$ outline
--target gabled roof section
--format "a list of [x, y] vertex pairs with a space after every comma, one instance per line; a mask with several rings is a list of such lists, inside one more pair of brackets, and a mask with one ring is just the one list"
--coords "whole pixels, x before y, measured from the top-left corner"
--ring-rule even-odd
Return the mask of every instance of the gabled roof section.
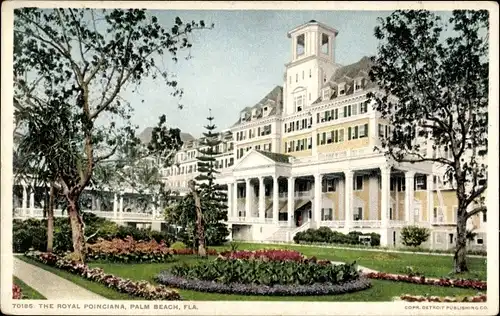
[[292, 158], [291, 156], [283, 154], [271, 152], [270, 152], [258, 150], [255, 151], [269, 158], [278, 163], [290, 163], [290, 158]]
[[361, 74], [365, 73], [364, 77], [369, 80], [368, 75], [373, 63], [369, 57], [366, 56], [357, 62], [337, 69], [330, 79], [329, 81], [339, 83], [345, 81], [345, 77], [352, 78], [356, 78]]
[[[346, 87], [345, 95], [348, 95], [354, 93], [354, 82], [359, 79], [363, 79], [363, 85], [362, 89], [364, 90], [376, 87], [376, 84], [371, 81], [369, 77], [369, 73], [373, 64], [373, 63], [370, 57], [365, 56], [362, 59], [355, 63], [341, 67], [336, 70], [332, 76], [329, 81], [323, 84], [322, 88], [331, 87], [335, 90], [338, 85], [345, 83]], [[336, 92], [332, 92], [330, 99], [334, 99], [338, 96]], [[316, 101], [317, 103], [321, 102]]]
[[256, 117], [252, 117], [252, 110], [265, 107], [265, 106], [270, 107], [270, 112], [268, 116], [276, 114], [282, 111], [283, 105], [283, 86], [276, 86], [263, 98], [259, 102], [253, 106], [249, 107], [245, 107], [244, 109], [240, 111], [240, 116], [238, 120], [232, 127], [234, 127], [243, 123], [241, 119], [241, 114], [247, 113], [249, 118], [245, 122], [253, 121], [262, 118], [262, 113]]

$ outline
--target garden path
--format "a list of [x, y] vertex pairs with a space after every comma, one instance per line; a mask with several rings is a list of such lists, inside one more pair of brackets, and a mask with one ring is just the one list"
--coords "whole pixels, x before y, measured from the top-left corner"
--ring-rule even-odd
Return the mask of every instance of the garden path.
[[45, 270], [14, 257], [13, 259], [14, 275], [48, 299], [61, 300], [75, 300], [76, 297], [80, 300], [107, 300], [107, 299], [75, 284], [65, 279]]
[[[378, 271], [358, 265], [358, 271], [364, 273], [371, 273], [378, 272]], [[344, 264], [345, 262], [330, 261], [334, 264]]]

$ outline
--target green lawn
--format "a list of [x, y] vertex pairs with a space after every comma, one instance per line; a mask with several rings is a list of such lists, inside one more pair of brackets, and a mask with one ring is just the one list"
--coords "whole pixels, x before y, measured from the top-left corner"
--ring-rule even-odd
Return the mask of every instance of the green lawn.
[[[399, 273], [406, 266], [411, 266], [428, 277], [440, 277], [448, 275], [452, 266], [452, 257], [363, 251], [364, 250], [346, 250], [288, 245], [280, 245], [241, 243], [238, 249], [252, 250], [268, 248], [273, 249], [292, 249], [297, 250], [309, 257], [314, 256], [320, 259], [327, 259], [335, 261], [350, 262], [354, 261], [363, 266], [384, 272]], [[373, 288], [354, 293], [330, 296], [287, 297], [257, 296], [248, 296], [199, 292], [187, 290], [178, 290], [184, 300], [252, 300], [275, 301], [390, 301], [394, 297], [403, 294], [421, 295], [456, 296], [472, 295], [476, 294], [477, 290], [411, 284], [407, 283], [378, 280], [371, 280]], [[134, 280], [146, 280], [153, 283], [156, 275], [170, 266], [181, 262], [194, 263], [200, 260], [195, 256], [184, 256], [175, 256], [175, 261], [167, 263], [141, 264], [123, 264], [99, 262], [90, 263], [89, 267], [101, 267], [107, 273]], [[65, 278], [109, 299], [138, 299], [125, 294], [119, 293], [100, 284], [86, 280], [78, 276], [47, 266], [21, 256], [21, 259], [34, 264]], [[483, 258], [469, 258], [469, 267], [471, 271], [466, 277], [475, 277], [486, 280], [486, 266]], [[229, 245], [222, 247], [216, 247], [218, 251], [229, 249]]]
[[[188, 290], [179, 290], [179, 291], [184, 300], [251, 300], [274, 301], [389, 301], [395, 296], [403, 294], [416, 294], [421, 295], [426, 294], [443, 296], [452, 295], [473, 295], [478, 292], [473, 290], [410, 284], [406, 283], [376, 280], [372, 280], [372, 288], [362, 291], [354, 293], [340, 295], [320, 296], [290, 296], [286, 297], [278, 296], [249, 296], [199, 292]], [[169, 266], [183, 262], [194, 263], [198, 260], [195, 256], [177, 256], [177, 262], [161, 264], [139, 264], [133, 265], [127, 264], [105, 263], [92, 263], [88, 266], [95, 267], [101, 267], [107, 273], [134, 280], [146, 280], [150, 282], [155, 283], [154, 277]]]
[[[474, 278], [486, 280], [486, 266], [484, 258], [468, 258], [468, 263], [470, 272], [463, 275], [450, 275], [453, 264], [453, 256], [442, 256], [415, 254], [380, 252], [352, 249], [339, 249], [325, 248], [310, 246], [302, 246], [278, 244], [263, 244], [241, 243], [237, 250], [275, 249], [291, 249], [296, 250], [309, 257], [314, 256], [320, 259], [328, 259], [333, 261], [350, 262], [356, 261], [359, 265], [379, 271], [391, 273], [402, 273], [405, 266], [411, 266], [418, 271], [427, 277], [445, 277], [447, 276], [455, 278]], [[225, 250], [229, 250], [229, 246], [224, 246], [220, 247], [215, 247], [218, 251]]]
[[46, 299], [45, 297], [18, 278], [14, 276], [13, 277], [13, 283], [20, 287], [23, 295], [23, 299], [29, 299], [42, 300]]

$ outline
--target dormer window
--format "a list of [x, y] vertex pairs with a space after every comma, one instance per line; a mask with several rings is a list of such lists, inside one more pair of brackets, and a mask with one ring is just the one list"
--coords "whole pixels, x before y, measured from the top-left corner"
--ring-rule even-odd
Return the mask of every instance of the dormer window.
[[327, 100], [330, 99], [331, 93], [331, 92], [330, 88], [327, 88], [323, 90], [323, 100]]
[[346, 87], [345, 83], [343, 84], [339, 84], [338, 87], [338, 95], [341, 96], [346, 94]]
[[356, 80], [354, 84], [354, 91], [358, 91], [363, 89], [362, 88], [363, 84], [362, 86], [363, 79], [361, 78], [357, 80]]

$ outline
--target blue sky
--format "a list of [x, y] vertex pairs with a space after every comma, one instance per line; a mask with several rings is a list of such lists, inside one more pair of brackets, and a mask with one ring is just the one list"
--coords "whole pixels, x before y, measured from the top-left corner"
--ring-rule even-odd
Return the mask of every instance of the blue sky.
[[186, 91], [181, 101], [184, 106], [182, 110], [177, 108], [178, 100], [170, 95], [171, 91], [159, 81], [145, 80], [137, 93], [123, 95], [131, 102], [135, 109], [133, 123], [139, 125], [139, 131], [146, 127], [155, 125], [159, 115], [166, 114], [169, 124], [198, 137], [203, 133], [209, 108], [211, 108], [219, 130], [230, 126], [238, 119], [240, 110], [256, 103], [277, 85], [283, 85], [284, 64], [291, 60], [291, 40], [287, 36], [287, 32], [297, 26], [313, 19], [333, 27], [339, 31], [336, 46], [336, 62], [344, 65], [356, 62], [364, 56], [370, 56], [376, 54], [377, 42], [373, 35], [374, 28], [377, 24], [376, 18], [390, 15], [389, 11], [225, 11], [181, 11], [163, 10], [150, 12], [158, 17], [165, 27], [170, 28], [178, 15], [183, 21], [204, 20], [207, 24], [214, 23], [215, 29], [198, 32], [192, 36], [193, 46], [191, 51], [192, 59], [188, 60], [180, 59], [178, 64], [167, 64], [176, 75], [180, 86]]

